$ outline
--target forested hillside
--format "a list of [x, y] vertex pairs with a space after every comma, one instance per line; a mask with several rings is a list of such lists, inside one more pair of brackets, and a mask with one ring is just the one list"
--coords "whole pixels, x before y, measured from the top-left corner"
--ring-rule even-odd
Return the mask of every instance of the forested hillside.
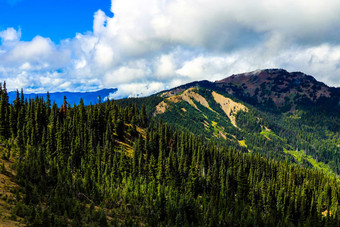
[[[337, 226], [340, 222], [340, 182], [336, 177], [314, 170], [293, 164], [289, 160], [281, 161], [271, 160], [254, 153], [243, 153], [230, 146], [210, 141], [187, 131], [179, 130], [160, 121], [146, 117], [150, 109], [141, 103], [140, 108], [135, 104], [122, 107], [112, 100], [85, 107], [82, 101], [78, 105], [70, 106], [66, 102], [60, 108], [56, 105], [38, 98], [27, 100], [23, 94], [18, 94], [13, 102], [9, 104], [5, 83], [0, 90], [0, 130], [1, 174], [8, 176], [19, 187], [13, 187], [11, 196], [0, 195], [0, 200], [10, 205], [10, 217], [0, 213], [0, 218], [3, 222], [16, 220], [29, 226], [128, 226], [132, 225], [195, 226], [239, 225], [276, 226], [298, 225], [315, 226]], [[242, 115], [236, 121], [242, 123]], [[245, 125], [251, 131], [256, 129]], [[8, 165], [10, 159], [13, 163]]]
[[269, 69], [260, 71], [234, 75], [223, 80], [214, 82], [204, 81], [194, 82], [165, 91], [149, 97], [118, 100], [119, 105], [127, 106], [133, 104], [140, 105], [145, 104], [147, 112], [150, 118], [159, 119], [178, 129], [204, 136], [208, 140], [234, 148], [243, 152], [259, 154], [271, 159], [282, 160], [288, 159], [290, 163], [294, 163], [319, 170], [332, 175], [340, 175], [340, 122], [339, 89], [330, 87], [316, 80], [312, 77], [299, 72], [290, 73], [281, 69]]

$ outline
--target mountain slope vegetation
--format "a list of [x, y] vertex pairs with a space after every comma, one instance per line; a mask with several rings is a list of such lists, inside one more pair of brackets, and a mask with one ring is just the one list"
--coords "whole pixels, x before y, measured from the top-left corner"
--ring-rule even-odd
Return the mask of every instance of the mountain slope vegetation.
[[[340, 97], [339, 89], [330, 87], [316, 80], [312, 77], [299, 72], [290, 73], [282, 69], [267, 69], [232, 76], [216, 82], [200, 81], [191, 83], [160, 93], [155, 96], [139, 99], [129, 99], [117, 102], [123, 104], [140, 102], [146, 103], [149, 114], [170, 124], [177, 128], [191, 132], [233, 147], [244, 152], [255, 152], [270, 158], [281, 160], [287, 159], [291, 162], [310, 167], [316, 167], [316, 163], [320, 163], [324, 171], [336, 175], [340, 174], [340, 109], [339, 105]], [[298, 158], [291, 152], [284, 151], [296, 151], [308, 155]], [[158, 103], [150, 102], [151, 98], [155, 101], [158, 97]]]
[[[82, 101], [72, 108], [66, 103], [60, 107], [40, 98], [25, 100], [22, 93], [13, 103], [9, 103], [6, 88], [2, 86], [0, 105], [0, 136], [4, 149], [1, 150], [2, 160], [10, 159], [15, 161], [9, 168], [13, 171], [14, 180], [19, 187], [13, 192], [19, 195], [14, 198], [10, 210], [12, 217], [29, 226], [105, 226], [128, 225], [205, 226], [228, 225], [325, 225], [334, 226], [339, 224], [340, 183], [337, 178], [309, 168], [292, 164], [288, 161], [276, 161], [268, 159], [252, 152], [243, 153], [230, 146], [220, 145], [213, 140], [209, 141], [188, 131], [184, 131], [161, 122], [157, 117], [151, 119], [146, 116], [152, 109], [142, 104], [140, 109], [137, 104], [122, 106], [113, 101], [86, 107]], [[205, 119], [210, 119], [212, 115], [218, 121], [209, 123], [208, 130], [214, 133], [220, 131], [230, 132], [230, 138], [237, 137], [229, 130], [239, 131], [216, 102], [210, 102], [213, 98], [212, 92], [198, 90], [194, 92], [206, 99], [211, 110], [192, 97], [197, 109], [189, 102], [177, 102], [188, 111], [179, 110], [185, 114], [194, 110], [201, 115], [208, 114]], [[255, 115], [250, 108], [249, 111], [239, 111], [235, 119], [238, 127], [243, 127], [237, 116], [242, 113]], [[158, 103], [159, 98], [151, 98], [148, 103]], [[249, 132], [263, 129], [259, 127], [249, 128]], [[269, 138], [275, 138], [270, 133], [266, 133]]]

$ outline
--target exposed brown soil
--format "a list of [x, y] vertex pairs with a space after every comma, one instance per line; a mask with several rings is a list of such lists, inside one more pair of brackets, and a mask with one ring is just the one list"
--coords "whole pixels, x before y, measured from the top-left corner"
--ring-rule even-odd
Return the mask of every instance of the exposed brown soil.
[[194, 93], [194, 88], [192, 88], [187, 90], [182, 94], [184, 95], [188, 97], [188, 98], [192, 98], [196, 101], [198, 102], [205, 107], [209, 109], [211, 109], [209, 105], [209, 104], [205, 98], [195, 92]]
[[154, 116], [158, 114], [162, 114], [167, 110], [168, 106], [168, 104], [163, 101], [159, 103], [156, 107], [156, 109], [154, 113], [153, 114]]
[[209, 127], [209, 123], [206, 121], [204, 121], [203, 124], [205, 128], [208, 128]]
[[222, 109], [230, 120], [232, 124], [237, 128], [235, 116], [239, 111], [248, 111], [248, 108], [243, 105], [244, 104], [238, 103], [229, 98], [227, 98], [213, 91], [212, 94], [216, 102], [220, 104]]
[[[187, 102], [188, 103], [196, 109], [199, 110], [197, 106], [194, 101], [198, 102], [203, 106], [213, 111], [210, 107], [209, 104], [206, 99], [202, 96], [195, 92], [195, 88], [190, 88], [186, 90], [179, 94], [176, 94], [179, 92], [173, 91], [165, 92], [160, 95], [163, 97], [167, 97], [166, 100], [173, 103], [177, 103], [183, 101]], [[153, 115], [162, 114], [169, 108], [169, 106], [165, 101], [161, 101], [156, 107], [156, 109]], [[182, 111], [186, 112], [186, 108]]]
[[225, 134], [220, 130], [219, 129], [219, 134], [222, 138], [226, 140], [227, 138]]

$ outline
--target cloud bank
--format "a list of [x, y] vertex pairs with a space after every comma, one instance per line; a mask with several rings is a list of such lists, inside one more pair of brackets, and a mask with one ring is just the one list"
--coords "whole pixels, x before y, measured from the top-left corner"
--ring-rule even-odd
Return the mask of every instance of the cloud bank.
[[100, 9], [94, 14], [92, 31], [64, 40], [57, 45], [47, 37], [36, 36], [32, 41], [21, 41], [21, 31], [10, 27], [0, 32], [0, 80], [6, 80], [9, 90], [23, 87], [27, 91], [41, 92], [66, 90], [81, 91], [112, 87], [120, 89], [114, 98], [130, 96], [146, 96], [158, 91], [196, 80], [218, 80], [233, 74], [265, 68], [284, 68], [290, 71], [303, 71], [332, 86], [340, 86], [340, 13], [340, 2], [336, 0], [319, 1], [315, 0], [271, 0], [246, 0], [240, 1], [230, 0], [112, 0], [112, 10], [114, 17], [109, 17]]

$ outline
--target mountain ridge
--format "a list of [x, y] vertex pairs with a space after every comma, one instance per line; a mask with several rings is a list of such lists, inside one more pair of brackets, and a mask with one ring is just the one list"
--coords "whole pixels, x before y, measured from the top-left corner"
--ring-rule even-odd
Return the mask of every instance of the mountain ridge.
[[330, 105], [340, 105], [340, 88], [328, 86], [324, 83], [317, 80], [312, 76], [299, 72], [289, 72], [283, 69], [265, 69], [237, 74], [233, 74], [230, 76], [223, 79], [212, 82], [205, 80], [192, 82], [155, 94], [172, 95], [177, 94], [191, 87], [202, 87], [207, 89], [211, 89], [226, 93], [253, 105], [259, 105], [273, 110], [288, 111], [294, 112], [297, 105], [305, 104], [310, 105], [317, 104], [321, 102], [326, 102]]
[[301, 72], [289, 72], [283, 69], [266, 69], [246, 73], [230, 75], [231, 76], [216, 82], [218, 86], [225, 87], [228, 92], [232, 94], [237, 91], [233, 86], [238, 86], [245, 91], [244, 93], [248, 92], [253, 97], [255, 96], [258, 101], [262, 101], [266, 99], [271, 98], [276, 105], [276, 106], [281, 107], [287, 102], [291, 95], [299, 95], [311, 101], [316, 101], [322, 97], [329, 98], [335, 94], [334, 88], [328, 86], [322, 82], [317, 81], [314, 77], [305, 74]]
[[[97, 103], [99, 102], [99, 98], [100, 96], [102, 101], [111, 94], [117, 92], [118, 88], [110, 88], [106, 89], [101, 89], [96, 91], [88, 92], [73, 92], [69, 91], [61, 92], [55, 92], [49, 93], [51, 102], [55, 102], [58, 106], [64, 104], [64, 97], [65, 95], [67, 99], [67, 103], [71, 105], [79, 103], [81, 98], [83, 99], [84, 103], [84, 105], [88, 105]], [[25, 98], [31, 99], [37, 97], [42, 97], [45, 101], [47, 97], [47, 93], [32, 93], [26, 94], [25, 92]], [[16, 91], [10, 91], [12, 92], [8, 92], [9, 100], [11, 103], [16, 97]]]

